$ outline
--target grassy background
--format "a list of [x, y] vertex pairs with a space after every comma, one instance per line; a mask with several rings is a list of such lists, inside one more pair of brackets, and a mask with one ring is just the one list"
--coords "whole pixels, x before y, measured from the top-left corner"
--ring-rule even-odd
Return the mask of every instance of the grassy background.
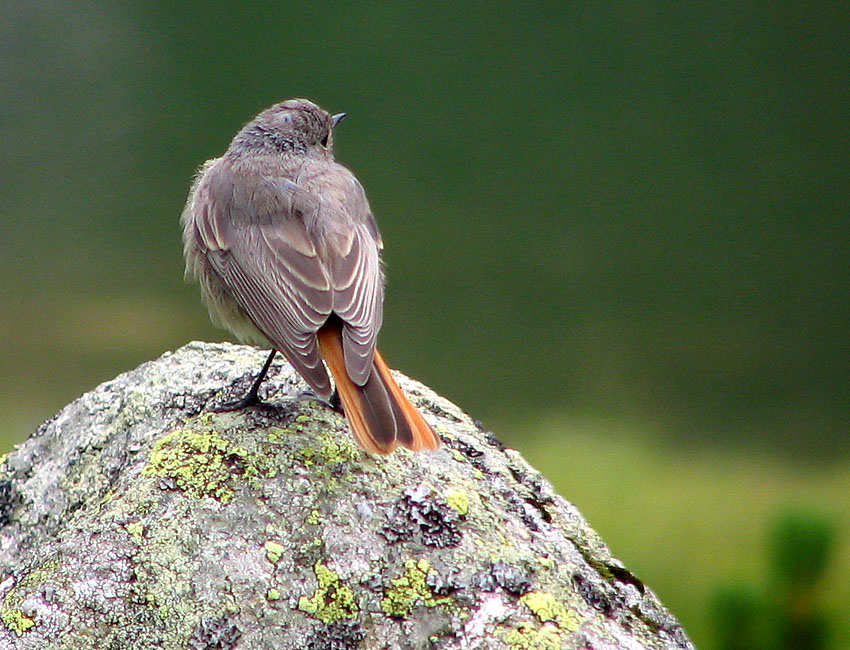
[[[521, 447], [529, 461], [553, 480], [558, 491], [572, 500], [602, 535], [614, 553], [676, 613], [699, 648], [714, 648], [716, 626], [709, 605], [722, 587], [743, 585], [757, 592], [767, 592], [776, 587], [768, 551], [768, 532], [779, 516], [786, 512], [810, 512], [830, 519], [841, 533], [827, 575], [821, 583], [817, 601], [834, 624], [831, 648], [845, 647], [850, 630], [846, 613], [850, 600], [846, 577], [850, 574], [850, 543], [845, 532], [850, 528], [850, 467], [844, 465], [814, 466], [756, 453], [744, 447], [694, 451], [685, 447], [671, 448], [658, 433], [641, 430], [639, 423], [586, 421], [558, 418], [531, 424], [529, 440]], [[564, 466], [582, 468], [573, 472]]]
[[[381, 343], [390, 362], [454, 400], [530, 458], [587, 516], [626, 564], [660, 594], [703, 648], [717, 647], [708, 612], [714, 586], [741, 579], [760, 589], [765, 570], [767, 525], [777, 512], [791, 505], [829, 514], [837, 527], [839, 544], [824, 588], [830, 609], [847, 608], [847, 474], [850, 467], [850, 264], [850, 57], [850, 19], [841, 4], [657, 3], [567, 7], [560, 3], [371, 6], [321, 1], [299, 11], [277, 3], [171, 2], [89, 4], [36, 0], [4, 5], [0, 31], [0, 172], [0, 341], [0, 452], [26, 437], [43, 419], [98, 383], [192, 339], [218, 340], [193, 287], [183, 285], [178, 219], [193, 172], [203, 160], [220, 154], [241, 124], [274, 101], [302, 95], [349, 116], [337, 137], [337, 155], [364, 183], [381, 226], [390, 281]], [[835, 631], [834, 646], [848, 645], [846, 629]]]

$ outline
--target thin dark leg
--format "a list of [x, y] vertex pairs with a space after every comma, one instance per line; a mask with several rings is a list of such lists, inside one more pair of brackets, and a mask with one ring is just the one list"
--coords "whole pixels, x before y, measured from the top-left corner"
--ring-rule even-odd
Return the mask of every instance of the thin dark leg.
[[213, 408], [212, 411], [221, 412], [237, 410], [246, 407], [259, 405], [263, 404], [258, 393], [260, 385], [265, 378], [276, 355], [276, 349], [272, 349], [261, 370], [248, 392], [243, 398], [235, 401], [222, 404]]
[[261, 401], [258, 394], [259, 388], [262, 382], [265, 378], [276, 355], [277, 350], [273, 348], [270, 353], [258, 375], [245, 398], [250, 403], [260, 403]]
[[342, 406], [340, 397], [337, 389], [335, 388], [333, 393], [328, 402], [331, 408], [338, 413], [345, 414]]

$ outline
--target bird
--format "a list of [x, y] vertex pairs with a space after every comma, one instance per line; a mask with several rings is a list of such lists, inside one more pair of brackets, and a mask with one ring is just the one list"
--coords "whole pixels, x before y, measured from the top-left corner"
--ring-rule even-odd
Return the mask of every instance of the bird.
[[224, 154], [203, 164], [194, 178], [181, 219], [186, 278], [196, 280], [213, 322], [230, 330], [240, 341], [272, 349], [246, 396], [228, 406], [236, 409], [261, 403], [258, 390], [278, 351], [289, 361], [319, 398], [342, 410], [356, 441], [369, 453], [388, 454], [400, 445], [414, 451], [437, 450], [440, 438], [399, 387], [376, 344], [382, 323], [385, 278], [381, 256], [383, 242], [363, 187], [354, 174], [334, 159], [333, 134], [345, 113], [331, 114], [308, 99], [289, 99], [260, 112], [236, 134]]

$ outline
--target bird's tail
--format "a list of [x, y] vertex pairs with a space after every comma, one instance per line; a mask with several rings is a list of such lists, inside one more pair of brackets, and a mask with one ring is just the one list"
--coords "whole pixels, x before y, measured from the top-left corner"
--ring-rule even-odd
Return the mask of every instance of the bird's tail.
[[361, 386], [352, 381], [348, 375], [345, 365], [340, 327], [328, 324], [318, 331], [320, 352], [332, 374], [347, 420], [358, 443], [370, 453], [388, 454], [400, 444], [414, 451], [437, 449], [440, 445], [439, 438], [415, 407], [406, 397], [392, 376], [388, 367], [376, 348], [374, 355], [373, 368], [366, 383]]

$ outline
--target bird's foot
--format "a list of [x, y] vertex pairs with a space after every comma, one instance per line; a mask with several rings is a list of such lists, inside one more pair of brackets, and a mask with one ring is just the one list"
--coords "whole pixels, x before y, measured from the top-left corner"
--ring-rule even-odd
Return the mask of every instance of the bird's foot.
[[271, 408], [271, 404], [260, 399], [257, 393], [251, 391], [244, 397], [240, 399], [219, 404], [208, 409], [213, 412], [229, 412], [236, 411], [251, 407], [260, 407]]
[[307, 389], [296, 396], [296, 401], [315, 401], [342, 415], [345, 415], [337, 392], [335, 391], [328, 400], [319, 396], [314, 391]]
[[276, 350], [272, 349], [263, 366], [260, 372], [252, 384], [247, 394], [241, 399], [225, 403], [212, 407], [210, 410], [214, 412], [227, 412], [240, 410], [249, 407], [260, 407], [272, 409], [275, 407], [269, 403], [262, 401], [259, 397], [259, 389], [261, 384], [269, 370], [276, 354]]

